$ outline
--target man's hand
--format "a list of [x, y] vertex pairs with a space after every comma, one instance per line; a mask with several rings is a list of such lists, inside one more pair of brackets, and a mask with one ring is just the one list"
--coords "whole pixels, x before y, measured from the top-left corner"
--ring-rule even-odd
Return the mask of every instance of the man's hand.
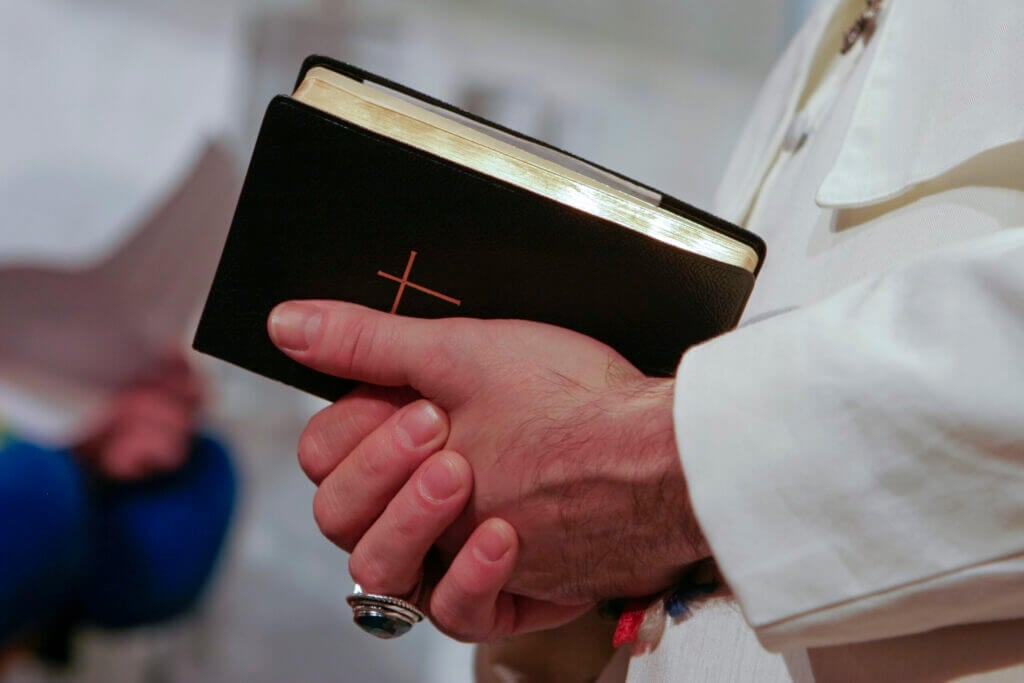
[[174, 350], [163, 357], [150, 373], [122, 389], [113, 397], [105, 412], [76, 449], [83, 459], [107, 477], [120, 480], [133, 480], [175, 471], [182, 465], [187, 455], [202, 395], [202, 386], [197, 376], [181, 353]]
[[[434, 539], [449, 569], [430, 597], [428, 611], [442, 629], [466, 640], [486, 640], [569, 621], [604, 597], [650, 594], [668, 586], [682, 567], [709, 554], [691, 511], [672, 433], [672, 381], [647, 378], [607, 346], [568, 330], [525, 321], [421, 320], [389, 315], [350, 304], [318, 301], [288, 303], [275, 309], [268, 324], [272, 339], [291, 358], [322, 371], [373, 385], [354, 392], [313, 418], [300, 441], [300, 462], [318, 487], [313, 511], [324, 534], [353, 554], [349, 564], [354, 578], [368, 591], [402, 595], [413, 587]], [[447, 488], [438, 484], [436, 496], [430, 480], [438, 472], [447, 472]]]

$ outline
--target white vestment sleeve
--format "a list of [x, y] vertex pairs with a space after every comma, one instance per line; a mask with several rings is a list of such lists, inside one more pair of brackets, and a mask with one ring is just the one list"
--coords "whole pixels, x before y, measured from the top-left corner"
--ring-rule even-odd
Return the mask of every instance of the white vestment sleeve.
[[847, 289], [815, 305], [752, 324], [688, 351], [677, 374], [675, 405], [676, 436], [695, 511], [721, 569], [762, 643], [771, 650], [874, 639], [962, 623], [1024, 617], [1024, 229], [1012, 229], [921, 261]]

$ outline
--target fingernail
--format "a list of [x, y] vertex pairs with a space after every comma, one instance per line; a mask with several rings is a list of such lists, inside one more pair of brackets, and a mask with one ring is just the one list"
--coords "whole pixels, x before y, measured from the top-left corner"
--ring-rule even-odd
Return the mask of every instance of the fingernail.
[[485, 523], [474, 540], [474, 552], [478, 559], [491, 563], [501, 560], [512, 549], [512, 542], [504, 525], [491, 524]]
[[304, 304], [289, 303], [277, 306], [271, 313], [270, 326], [270, 334], [275, 344], [282, 349], [294, 351], [300, 351], [308, 349], [314, 336], [320, 327], [322, 316], [317, 308]]
[[441, 416], [437, 409], [429, 402], [423, 401], [412, 406], [400, 417], [396, 427], [399, 437], [406, 447], [412, 448], [427, 444], [437, 436], [441, 428]]
[[451, 497], [459, 491], [462, 482], [457, 469], [450, 457], [443, 456], [434, 459], [422, 474], [420, 480], [421, 490], [424, 496], [436, 502], [441, 502]]

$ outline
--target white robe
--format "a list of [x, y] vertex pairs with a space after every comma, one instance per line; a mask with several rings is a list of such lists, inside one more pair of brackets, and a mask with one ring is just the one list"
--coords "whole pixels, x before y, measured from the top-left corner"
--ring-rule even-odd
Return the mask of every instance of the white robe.
[[707, 607], [682, 625], [669, 626], [658, 650], [630, 661], [628, 681], [805, 681], [1024, 680], [1024, 228], [1024, 4], [1017, 0], [887, 0], [875, 39], [840, 58], [841, 33], [864, 6], [863, 0], [824, 0], [774, 70], [753, 112], [719, 191], [715, 212], [760, 234], [768, 244], [768, 257], [741, 328], [687, 352], [677, 375], [675, 414], [678, 445], [698, 518], [739, 604]]

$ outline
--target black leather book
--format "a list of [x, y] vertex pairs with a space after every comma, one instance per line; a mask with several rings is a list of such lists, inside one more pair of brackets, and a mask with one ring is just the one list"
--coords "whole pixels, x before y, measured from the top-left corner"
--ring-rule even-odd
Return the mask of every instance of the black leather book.
[[266, 318], [275, 304], [292, 299], [338, 299], [408, 316], [431, 317], [523, 318], [568, 327], [608, 343], [649, 375], [670, 375], [686, 348], [736, 326], [766, 251], [756, 236], [640, 183], [358, 69], [318, 56], [305, 61], [293, 95], [274, 98], [266, 112], [224, 251], [195, 336], [195, 349], [327, 399], [336, 399], [353, 385], [305, 368], [280, 353], [266, 336]]

